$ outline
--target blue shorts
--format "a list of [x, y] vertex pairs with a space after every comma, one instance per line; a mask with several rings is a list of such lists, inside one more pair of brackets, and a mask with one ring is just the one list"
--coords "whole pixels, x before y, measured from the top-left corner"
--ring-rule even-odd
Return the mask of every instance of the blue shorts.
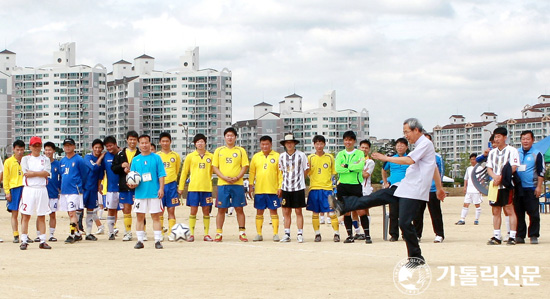
[[134, 203], [134, 191], [127, 191], [123, 192], [119, 192], [119, 203], [122, 204], [128, 204], [133, 205]]
[[197, 192], [189, 191], [187, 196], [186, 205], [189, 206], [195, 207], [200, 206], [212, 206], [213, 202], [212, 197], [212, 192]]
[[328, 201], [328, 196], [333, 194], [333, 192], [329, 190], [310, 190], [308, 196], [307, 203], [307, 207], [306, 209], [315, 213], [321, 213], [330, 212], [334, 211], [330, 208]]
[[275, 194], [255, 194], [254, 201], [254, 208], [260, 210], [265, 210], [266, 208], [271, 210], [275, 210], [280, 207], [281, 207], [280, 198]]
[[11, 202], [6, 202], [6, 204], [8, 212], [17, 211], [19, 210], [19, 207], [21, 199], [23, 188], [23, 186], [22, 186], [10, 189], [11, 198]]
[[172, 182], [164, 185], [164, 195], [162, 201], [164, 207], [174, 207], [179, 206], [180, 202], [179, 201], [179, 196], [177, 190], [177, 182]]
[[223, 186], [218, 186], [218, 190], [217, 207], [220, 208], [238, 207], [242, 207], [246, 206], [246, 202], [244, 188], [242, 185], [221, 185]]
[[96, 209], [98, 206], [98, 191], [96, 190], [84, 190], [83, 199], [84, 207], [87, 209]]

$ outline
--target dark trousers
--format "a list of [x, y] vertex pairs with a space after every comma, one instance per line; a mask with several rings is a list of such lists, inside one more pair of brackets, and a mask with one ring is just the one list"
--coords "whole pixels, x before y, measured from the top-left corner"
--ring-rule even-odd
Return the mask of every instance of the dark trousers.
[[[389, 232], [390, 236], [396, 239], [400, 238], [399, 237], [399, 225], [398, 221], [399, 217], [399, 204], [397, 203], [391, 203], [393, 204], [389, 204]], [[391, 194], [393, 195], [393, 194], [397, 188], [397, 186], [392, 186], [386, 190], [391, 190]]]
[[529, 215], [528, 237], [539, 237], [540, 227], [540, 223], [539, 202], [538, 198], [534, 195], [534, 189], [523, 188], [523, 196], [516, 196], [514, 204], [515, 211], [517, 216], [517, 237], [525, 238], [527, 234], [527, 227], [525, 219], [525, 214]]
[[422, 237], [423, 228], [424, 212], [427, 205], [429, 211], [432, 222], [433, 230], [436, 235], [444, 238], [444, 231], [442, 215], [441, 206], [441, 202], [437, 197], [436, 192], [429, 192], [429, 202], [421, 201], [419, 210], [414, 220], [414, 225], [418, 239]]
[[387, 204], [398, 204], [399, 208], [399, 226], [407, 246], [408, 257], [415, 257], [422, 258], [421, 251], [414, 226], [412, 225], [413, 220], [417, 214], [420, 206], [420, 201], [415, 199], [399, 198], [394, 196], [395, 189], [390, 188], [386, 189], [382, 189], [367, 196], [357, 197], [346, 197], [344, 201], [344, 213], [355, 210], [366, 209]]

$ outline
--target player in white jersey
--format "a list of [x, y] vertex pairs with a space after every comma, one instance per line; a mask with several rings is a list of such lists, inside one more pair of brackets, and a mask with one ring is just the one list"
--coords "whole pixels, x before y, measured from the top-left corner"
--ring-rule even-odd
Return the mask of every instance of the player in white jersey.
[[24, 176], [23, 183], [24, 184], [21, 203], [18, 209], [22, 215], [22, 242], [20, 246], [20, 250], [26, 250], [28, 246], [28, 226], [31, 215], [36, 214], [38, 218], [38, 229], [43, 233], [39, 236], [40, 240], [39, 249], [52, 249], [46, 242], [45, 226], [45, 216], [50, 214], [48, 192], [46, 187], [47, 183], [47, 179], [50, 175], [51, 167], [50, 160], [45, 156], [40, 154], [42, 147], [42, 141], [40, 137], [35, 136], [30, 139], [30, 146], [31, 154], [22, 158], [21, 163], [21, 168]]
[[469, 210], [469, 206], [472, 202], [475, 205], [476, 209], [475, 219], [474, 224], [477, 225], [479, 224], [479, 219], [481, 212], [482, 194], [477, 189], [472, 182], [472, 172], [476, 163], [476, 159], [477, 155], [472, 153], [469, 158], [471, 166], [466, 169], [464, 180], [464, 190], [465, 196], [464, 203], [461, 214], [461, 219], [454, 224], [459, 225], [465, 225], [465, 220]]

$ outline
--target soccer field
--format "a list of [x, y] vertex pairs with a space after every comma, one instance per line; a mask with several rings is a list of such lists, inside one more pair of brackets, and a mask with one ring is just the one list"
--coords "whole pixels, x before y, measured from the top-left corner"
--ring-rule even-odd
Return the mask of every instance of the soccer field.
[[[115, 241], [107, 241], [107, 235], [98, 236], [98, 242], [84, 241], [73, 244], [63, 244], [69, 229], [67, 215], [59, 217], [56, 235], [60, 241], [51, 244], [53, 250], [39, 250], [37, 244], [30, 244], [28, 251], [21, 251], [18, 244], [13, 244], [8, 212], [2, 212], [0, 218], [0, 237], [5, 240], [0, 246], [0, 297], [53, 297], [72, 298], [95, 297], [222, 297], [271, 298], [275, 297], [308, 298], [344, 298], [370, 296], [393, 297], [404, 296], [394, 283], [394, 268], [406, 255], [405, 243], [401, 241], [390, 243], [382, 240], [382, 208], [371, 209], [371, 232], [373, 244], [358, 242], [353, 244], [333, 243], [331, 225], [322, 225], [323, 242], [315, 244], [310, 212], [305, 212], [304, 244], [296, 243], [296, 228], [293, 221], [291, 243], [281, 244], [270, 241], [271, 231], [267, 214], [264, 226], [264, 241], [243, 243], [238, 240], [236, 217], [227, 217], [224, 229], [224, 241], [220, 243], [202, 242], [202, 216], [197, 217], [196, 241], [192, 243], [164, 242], [164, 250], [156, 250], [152, 241], [145, 242], [145, 249], [134, 250], [135, 241], [123, 243], [121, 234]], [[434, 245], [429, 212], [425, 212], [425, 223], [421, 248], [431, 271], [431, 282], [421, 297], [471, 297], [492, 298], [512, 295], [540, 297], [550, 285], [550, 259], [548, 253], [550, 249], [550, 214], [541, 214], [541, 236], [539, 245], [522, 244], [513, 246], [489, 246], [485, 244], [492, 234], [492, 219], [489, 206], [485, 201], [479, 226], [473, 226], [474, 210], [472, 205], [465, 226], [453, 225], [459, 218], [463, 197], [449, 197], [442, 205], [446, 237], [443, 243]], [[255, 234], [255, 211], [250, 201], [245, 210], [248, 237], [251, 241]], [[188, 207], [181, 206], [175, 211], [179, 222], [188, 223]], [[148, 223], [148, 237], [153, 240], [152, 225]], [[211, 225], [210, 234], [215, 235], [215, 216]], [[123, 229], [121, 214], [116, 227]], [[29, 231], [32, 238], [36, 237], [34, 228]], [[538, 269], [539, 275], [528, 274]], [[345, 236], [345, 230], [341, 226], [340, 233]], [[515, 266], [519, 266], [515, 277]]]

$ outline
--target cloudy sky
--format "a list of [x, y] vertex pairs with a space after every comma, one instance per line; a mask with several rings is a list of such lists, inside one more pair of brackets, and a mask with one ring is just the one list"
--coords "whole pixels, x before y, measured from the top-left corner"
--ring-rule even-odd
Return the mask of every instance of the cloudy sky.
[[200, 68], [229, 69], [233, 72], [233, 121], [253, 118], [253, 105], [263, 101], [276, 105], [284, 97], [295, 92], [303, 97], [305, 109], [316, 108], [318, 99], [329, 90], [336, 89], [337, 109], [367, 109], [370, 114], [372, 136], [394, 138], [401, 136], [401, 121], [408, 117], [418, 117], [430, 131], [437, 124], [446, 125], [451, 114], [463, 114], [467, 121], [478, 121], [481, 112], [490, 111], [499, 114], [499, 120], [519, 117], [523, 105], [536, 103], [538, 95], [550, 93], [550, 1], [469, 0], [457, 1], [433, 0], [372, 0], [350, 1], [292, 0], [248, 0], [166, 1], [162, 0], [106, 1], [41, 1], [3, 1], [0, 13], [0, 32], [6, 48], [17, 53], [17, 66], [38, 66], [51, 62], [53, 53], [61, 42], [77, 42], [77, 63], [92, 65], [100, 63], [112, 70], [112, 63], [122, 58], [129, 61], [144, 53], [156, 57], [156, 70], [168, 70], [178, 65], [179, 58], [189, 47], [200, 46]]

